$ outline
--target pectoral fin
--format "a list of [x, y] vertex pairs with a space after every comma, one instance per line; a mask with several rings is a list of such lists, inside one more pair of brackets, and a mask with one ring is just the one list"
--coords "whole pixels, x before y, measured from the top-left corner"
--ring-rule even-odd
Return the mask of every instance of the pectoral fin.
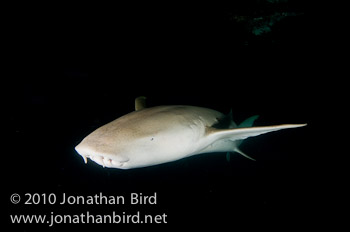
[[249, 156], [243, 152], [238, 148], [235, 148], [234, 151], [247, 158], [251, 160], [256, 161], [255, 159]]
[[[236, 152], [245, 157], [253, 161], [257, 161], [255, 159], [249, 156], [243, 152], [238, 148], [236, 148], [232, 151], [235, 152]], [[226, 154], [226, 158], [227, 162], [230, 162], [231, 158], [231, 152], [227, 152]]]

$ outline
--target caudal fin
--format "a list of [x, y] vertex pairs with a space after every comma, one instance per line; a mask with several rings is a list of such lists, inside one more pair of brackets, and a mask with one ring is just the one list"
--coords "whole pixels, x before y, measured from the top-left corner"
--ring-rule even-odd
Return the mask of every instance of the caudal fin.
[[[269, 126], [253, 127], [245, 128], [223, 129], [213, 129], [208, 131], [208, 136], [213, 138], [211, 139], [216, 140], [225, 140], [238, 141], [237, 147], [235, 147], [233, 151], [238, 153], [247, 158], [248, 158], [252, 160], [256, 160], [243, 153], [238, 147], [242, 141], [239, 141], [250, 137], [256, 136], [267, 133], [284, 129], [296, 128], [305, 126], [308, 124], [284, 124], [282, 125]], [[228, 153], [226, 157], [229, 162], [230, 156]]]
[[215, 140], [224, 139], [228, 139], [232, 141], [235, 141], [245, 139], [249, 137], [257, 136], [263, 134], [267, 133], [284, 129], [296, 128], [299, 127], [305, 126], [308, 124], [282, 124], [284, 125], [266, 126], [254, 127], [246, 128], [224, 129], [214, 129], [209, 131], [209, 135], [207, 136], [213, 136]]

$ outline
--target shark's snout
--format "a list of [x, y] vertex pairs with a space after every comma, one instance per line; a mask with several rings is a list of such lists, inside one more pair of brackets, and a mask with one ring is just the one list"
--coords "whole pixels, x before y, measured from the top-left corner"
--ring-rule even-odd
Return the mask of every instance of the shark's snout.
[[81, 147], [81, 145], [80, 147], [79, 145], [75, 147], [76, 152], [81, 156], [83, 157], [81, 158], [83, 158], [85, 163], [87, 163], [87, 159], [88, 155], [84, 153]]

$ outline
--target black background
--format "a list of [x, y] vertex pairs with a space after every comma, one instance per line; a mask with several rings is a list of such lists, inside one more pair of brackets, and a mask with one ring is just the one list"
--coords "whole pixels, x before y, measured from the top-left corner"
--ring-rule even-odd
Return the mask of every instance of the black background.
[[[326, 204], [318, 192], [323, 176], [319, 174], [321, 155], [314, 147], [318, 144], [309, 138], [315, 138], [317, 122], [315, 118], [321, 112], [319, 106], [324, 104], [322, 81], [314, 72], [323, 68], [321, 63], [313, 63], [319, 52], [313, 38], [312, 23], [308, 17], [307, 7], [299, 3], [291, 6], [304, 14], [278, 25], [270, 34], [260, 37], [254, 37], [243, 28], [230, 22], [230, 15], [237, 13], [254, 14], [248, 11], [249, 5], [241, 3], [224, 6], [140, 6], [136, 7], [112, 6], [95, 7], [82, 5], [66, 6], [45, 6], [44, 10], [29, 10], [24, 6], [14, 8], [21, 17], [9, 16], [10, 37], [8, 62], [10, 70], [7, 75], [13, 88], [9, 106], [10, 142], [6, 144], [10, 151], [6, 156], [6, 203], [9, 214], [36, 214], [53, 212], [65, 214], [80, 213], [87, 211], [98, 214], [107, 214], [112, 211], [132, 213], [139, 210], [143, 213], [158, 214], [167, 213], [167, 225], [55, 225], [53, 229], [60, 231], [66, 228], [119, 228], [153, 227], [158, 229], [215, 226], [219, 228], [266, 228], [275, 229], [298, 228], [306, 222], [313, 227]], [[105, 169], [90, 161], [86, 166], [74, 148], [84, 137], [95, 129], [114, 119], [134, 110], [134, 98], [142, 95], [147, 97], [149, 106], [172, 104], [194, 105], [211, 108], [227, 114], [232, 108], [234, 119], [239, 122], [252, 115], [260, 115], [256, 125], [269, 125], [285, 123], [308, 123], [307, 127], [282, 131], [250, 139], [242, 145], [242, 149], [258, 161], [254, 162], [235, 154], [228, 163], [224, 154], [205, 154], [174, 162], [147, 168], [129, 170]], [[8, 200], [13, 193], [47, 193], [79, 195], [93, 195], [101, 192], [105, 195], [122, 195], [128, 197], [130, 193], [137, 192], [145, 195], [157, 192], [158, 204], [154, 206], [132, 206], [128, 204], [116, 206], [25, 205], [21, 203], [15, 206]], [[11, 224], [8, 216], [8, 229], [26, 231], [41, 229], [46, 232], [48, 225]]]

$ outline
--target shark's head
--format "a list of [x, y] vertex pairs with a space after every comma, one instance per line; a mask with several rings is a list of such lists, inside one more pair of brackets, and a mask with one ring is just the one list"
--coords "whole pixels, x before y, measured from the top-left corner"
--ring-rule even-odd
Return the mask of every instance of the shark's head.
[[94, 133], [88, 136], [79, 144], [74, 148], [84, 160], [85, 162], [89, 159], [104, 167], [124, 169], [147, 166], [168, 161], [172, 159], [184, 146], [183, 136], [181, 136], [170, 138], [171, 133], [145, 134], [138, 136], [128, 134], [130, 133], [116, 133], [112, 136], [102, 135], [98, 136]]
[[82, 157], [86, 163], [88, 158], [100, 165], [105, 167], [125, 169], [149, 166], [171, 161], [178, 159], [180, 155], [185, 155], [193, 151], [194, 135], [199, 133], [191, 127], [193, 123], [189, 125], [185, 123], [177, 123], [176, 119], [183, 120], [183, 117], [176, 115], [178, 114], [160, 112], [163, 108], [150, 108], [142, 110], [133, 112], [107, 124], [97, 129], [87, 136], [81, 142], [75, 149]]

